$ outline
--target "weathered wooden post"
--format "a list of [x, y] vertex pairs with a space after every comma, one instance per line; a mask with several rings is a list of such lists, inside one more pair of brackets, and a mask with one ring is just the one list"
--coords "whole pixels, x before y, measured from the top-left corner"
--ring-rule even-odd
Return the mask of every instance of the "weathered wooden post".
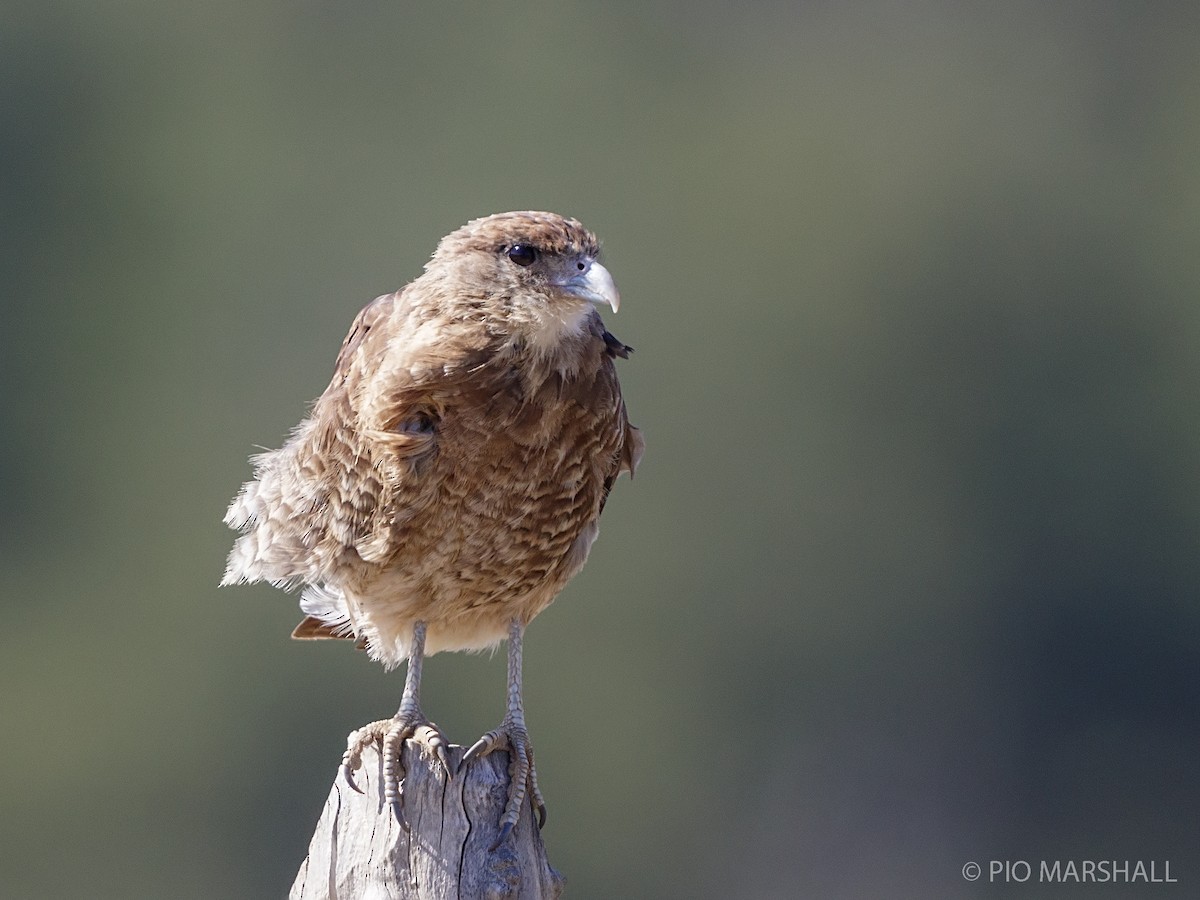
[[[363, 793], [355, 792], [338, 773], [290, 894], [291, 900], [354, 900], [385, 897], [391, 900], [442, 900], [446, 898], [486, 898], [490, 900], [551, 900], [561, 895], [564, 879], [549, 866], [533, 810], [525, 808], [512, 835], [494, 851], [509, 784], [508, 753], [500, 750], [475, 761], [449, 780], [426, 744], [411, 740], [403, 744], [404, 808], [411, 830], [405, 833], [384, 801], [382, 760], [375, 746], [363, 752], [363, 765], [354, 776]], [[448, 749], [451, 769], [456, 770], [466, 749], [454, 744]]]

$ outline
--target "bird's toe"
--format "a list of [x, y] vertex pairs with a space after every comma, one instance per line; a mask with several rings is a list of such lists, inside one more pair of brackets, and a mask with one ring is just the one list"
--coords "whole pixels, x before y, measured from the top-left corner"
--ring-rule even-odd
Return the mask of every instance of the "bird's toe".
[[403, 810], [405, 773], [402, 757], [404, 743], [411, 740], [424, 745], [435, 755], [446, 778], [453, 777], [448, 755], [448, 741], [438, 727], [418, 711], [398, 714], [393, 718], [370, 723], [348, 735], [347, 748], [342, 758], [341, 772], [348, 785], [357, 792], [364, 793], [356, 781], [354, 773], [362, 766], [362, 752], [371, 744], [378, 744], [383, 764], [383, 789], [385, 802], [390, 806], [397, 821], [406, 832], [410, 829]]
[[495, 850], [510, 836], [516, 826], [527, 797], [536, 813], [539, 829], [544, 826], [546, 819], [546, 806], [537, 784], [536, 769], [532, 745], [524, 726], [506, 720], [499, 728], [484, 735], [469, 748], [463, 758], [460, 768], [497, 750], [506, 749], [509, 753], [509, 781], [507, 802], [499, 824], [499, 834], [491, 849]]

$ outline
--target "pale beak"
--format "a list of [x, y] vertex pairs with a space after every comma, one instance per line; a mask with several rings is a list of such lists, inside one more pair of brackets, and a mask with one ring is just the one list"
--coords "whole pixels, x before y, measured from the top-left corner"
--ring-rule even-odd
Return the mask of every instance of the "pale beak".
[[580, 298], [596, 304], [608, 304], [615, 314], [618, 310], [620, 303], [620, 295], [609, 271], [601, 263], [592, 261], [585, 270], [566, 280], [562, 285], [563, 289]]

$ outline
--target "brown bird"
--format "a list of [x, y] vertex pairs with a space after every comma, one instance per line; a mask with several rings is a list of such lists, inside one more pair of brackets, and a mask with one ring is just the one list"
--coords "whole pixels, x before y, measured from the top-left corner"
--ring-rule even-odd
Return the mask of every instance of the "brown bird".
[[252, 457], [254, 473], [230, 506], [224, 522], [243, 533], [230, 553], [223, 583], [266, 581], [283, 588], [305, 587], [299, 604], [305, 615], [293, 638], [351, 638], [389, 669], [409, 660], [404, 689], [397, 715], [352, 732], [342, 765], [350, 786], [365, 746], [380, 740], [385, 763], [385, 796], [405, 828], [399, 758], [403, 742], [416, 735], [432, 746], [450, 776], [445, 738], [421, 710], [419, 695], [423, 657], [444, 650], [483, 650], [508, 639], [508, 701], [503, 722], [468, 749], [463, 764], [503, 747], [511, 751], [511, 782], [498, 845], [514, 828], [528, 792], [542, 825], [546, 817], [523, 713], [521, 665], [523, 630], [583, 567], [598, 532], [598, 520], [614, 481], [623, 469], [632, 475], [644, 450], [640, 432], [629, 423], [613, 363], [632, 350], [607, 332], [594, 305], [619, 306], [619, 294], [599, 255], [598, 239], [577, 221], [546, 212], [509, 212], [475, 220], [442, 239], [422, 275], [400, 291], [376, 298], [359, 313], [339, 352], [332, 381], [282, 448]]

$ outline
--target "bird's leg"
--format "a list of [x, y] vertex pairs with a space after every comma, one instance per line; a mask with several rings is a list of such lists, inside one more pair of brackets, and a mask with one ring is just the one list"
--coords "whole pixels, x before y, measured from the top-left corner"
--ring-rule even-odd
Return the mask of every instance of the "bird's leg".
[[496, 849], [512, 832], [518, 820], [527, 793], [537, 811], [539, 829], [545, 825], [546, 808], [537, 783], [534, 754], [525, 725], [522, 694], [522, 644], [524, 625], [515, 617], [510, 623], [508, 645], [507, 711], [499, 728], [484, 735], [464, 755], [461, 766], [499, 749], [508, 749], [510, 758], [509, 769], [510, 780], [508, 800], [500, 824], [500, 834], [492, 848]]
[[426, 623], [418, 621], [414, 626], [407, 667], [405, 684], [399, 709], [394, 717], [368, 724], [350, 734], [342, 761], [341, 770], [350, 787], [361, 793], [352, 775], [361, 765], [361, 754], [366, 747], [378, 740], [384, 767], [384, 794], [398, 821], [406, 832], [409, 827], [403, 812], [403, 776], [401, 756], [404, 742], [412, 737], [424, 742], [435, 752], [448, 779], [451, 775], [447, 753], [447, 741], [438, 728], [425, 716], [420, 707], [419, 696], [424, 654]]

